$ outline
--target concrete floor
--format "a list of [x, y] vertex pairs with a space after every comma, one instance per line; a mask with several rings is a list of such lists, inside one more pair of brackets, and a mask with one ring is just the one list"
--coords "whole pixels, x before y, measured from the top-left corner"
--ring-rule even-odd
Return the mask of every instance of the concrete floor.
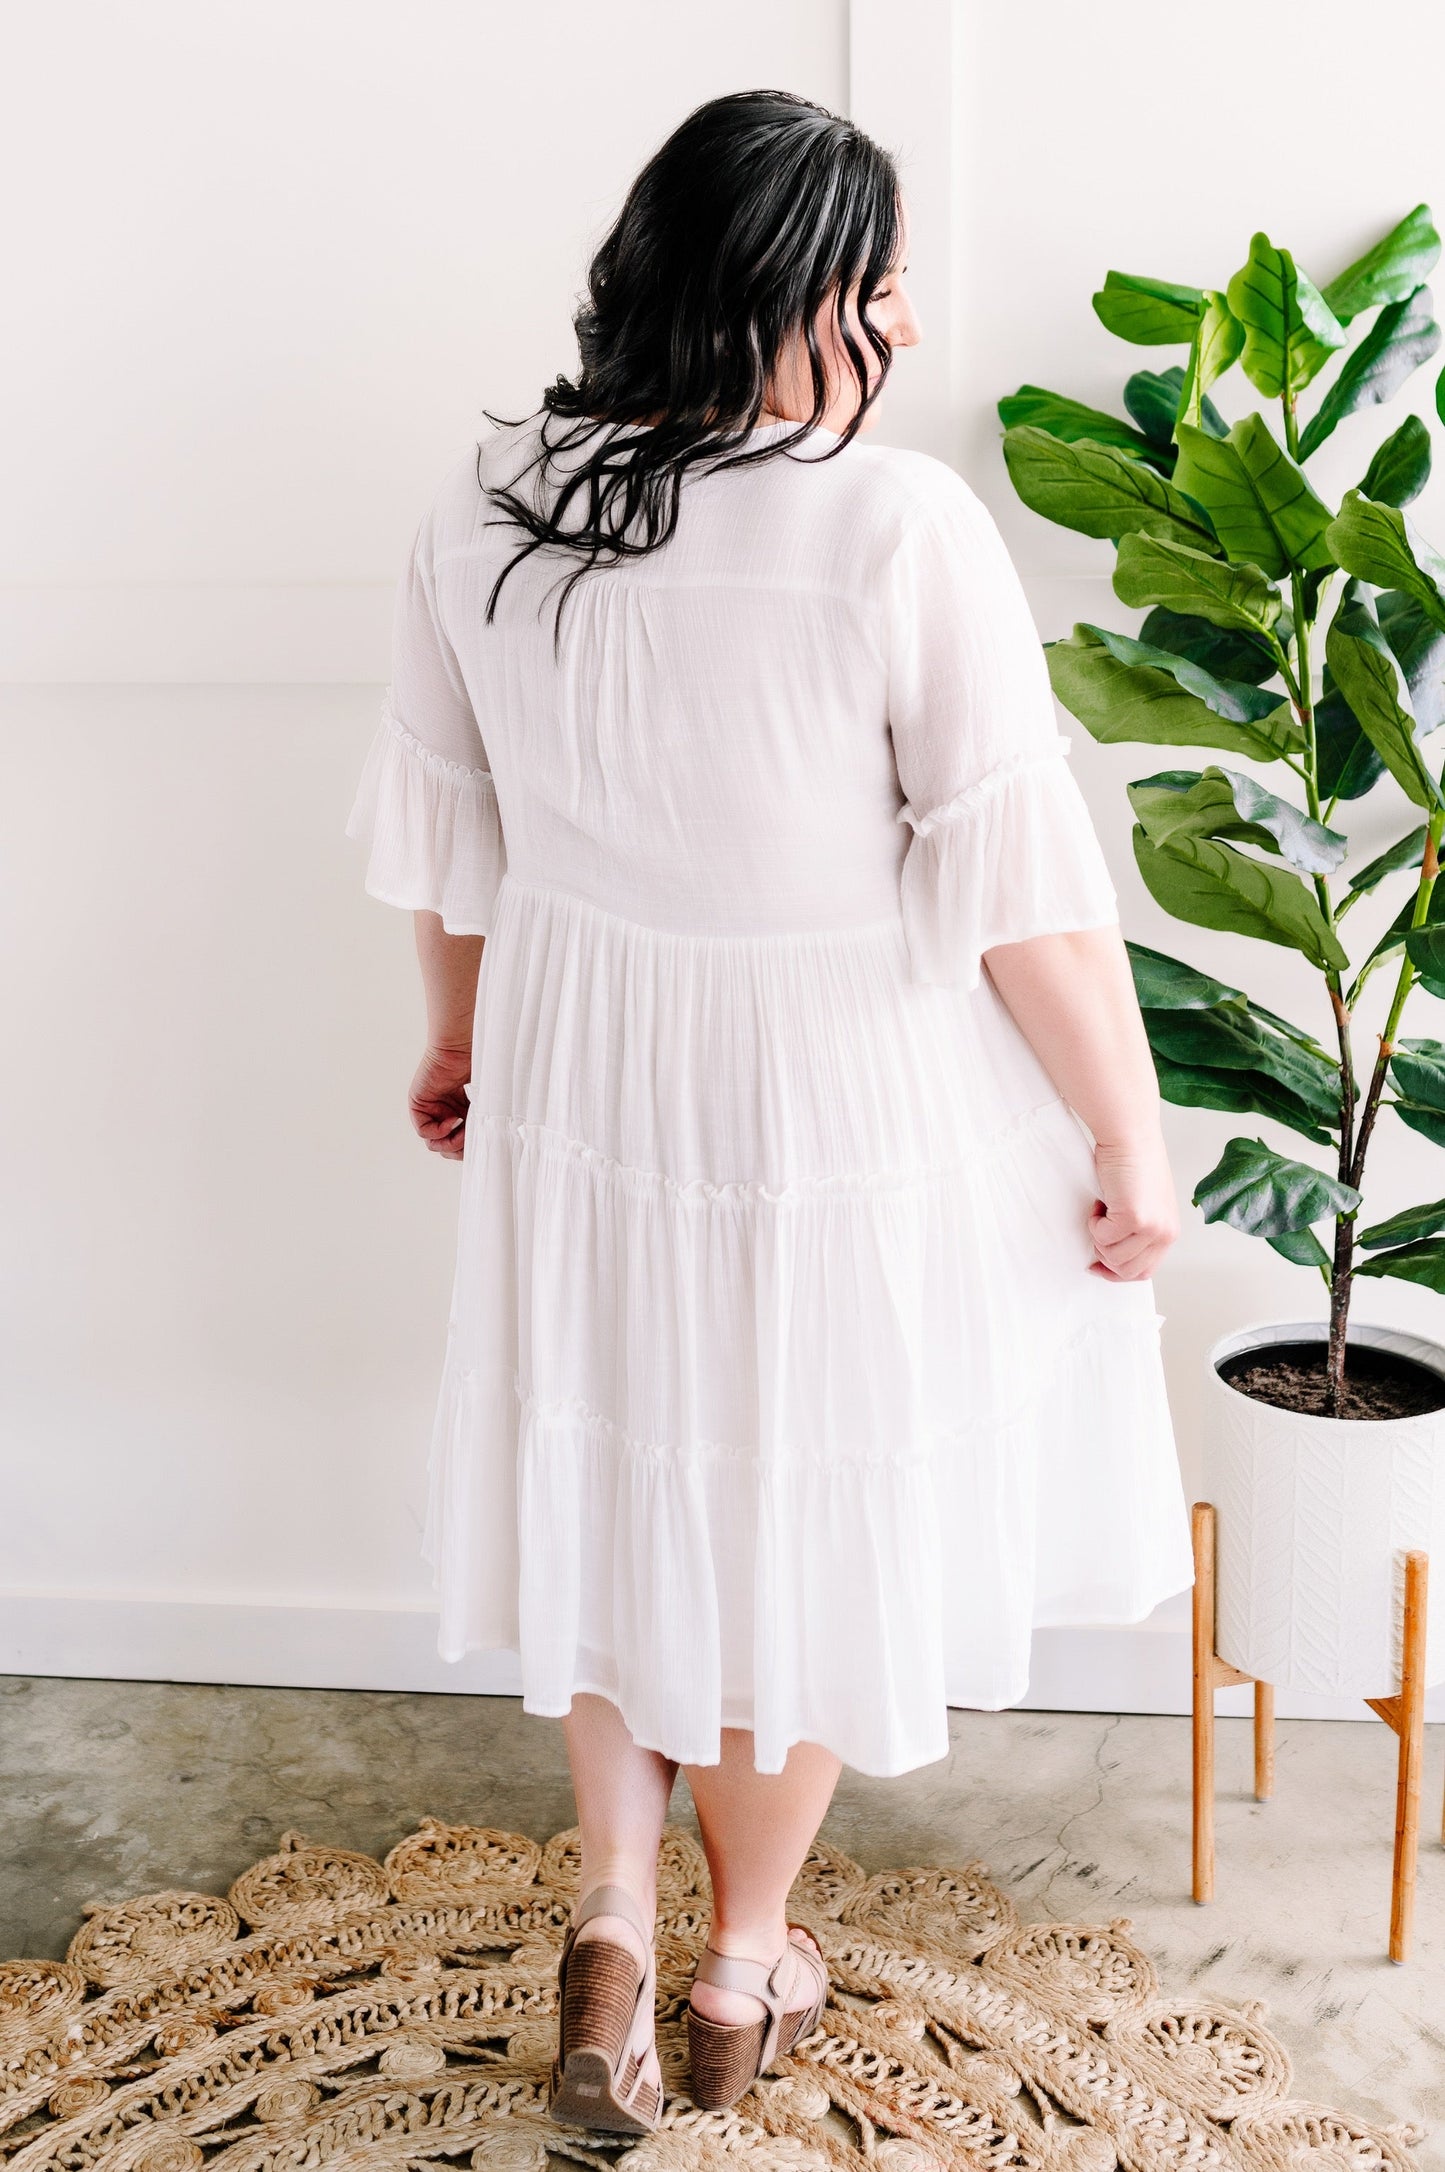
[[[1295, 2092], [1378, 2120], [1413, 2119], [1434, 2128], [1419, 2161], [1445, 2169], [1445, 1850], [1440, 1846], [1441, 1728], [1430, 1730], [1415, 1951], [1404, 1968], [1386, 1959], [1395, 1766], [1394, 1739], [1381, 1723], [1281, 1722], [1276, 1801], [1253, 1803], [1249, 1722], [1220, 1721], [1219, 1898], [1203, 1909], [1189, 1900], [1189, 1729], [1185, 1719], [1066, 1714], [953, 1712], [950, 1757], [896, 1780], [870, 1780], [845, 1771], [823, 1832], [867, 1869], [984, 1859], [1025, 1918], [1098, 1922], [1127, 1914], [1168, 1990], [1194, 1986], [1234, 1999], [1259, 1998], [1295, 2064]], [[220, 1892], [287, 1829], [380, 1856], [425, 1814], [546, 1835], [576, 1822], [560, 1722], [530, 1717], [510, 1699], [0, 1677], [0, 1957], [61, 1956], [84, 1904], [176, 1885]], [[680, 1777], [671, 1818], [696, 1832], [690, 1798]]]

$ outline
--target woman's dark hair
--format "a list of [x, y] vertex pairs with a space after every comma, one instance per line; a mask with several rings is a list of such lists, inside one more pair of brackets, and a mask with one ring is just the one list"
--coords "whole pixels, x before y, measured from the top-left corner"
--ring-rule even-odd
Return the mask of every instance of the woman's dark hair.
[[[866, 307], [892, 266], [900, 236], [898, 173], [893, 158], [853, 124], [809, 100], [781, 91], [755, 89], [713, 99], [691, 112], [642, 169], [589, 268], [586, 296], [574, 319], [582, 365], [573, 380], [561, 375], [543, 394], [539, 450], [507, 487], [491, 487], [490, 498], [529, 537], [499, 574], [488, 601], [489, 622], [507, 574], [533, 552], [549, 545], [580, 560], [563, 589], [557, 615], [576, 581], [593, 566], [643, 554], [665, 543], [677, 526], [683, 475], [693, 466], [731, 467], [785, 454], [821, 419], [831, 396], [813, 320], [829, 300], [859, 389], [858, 406], [833, 453], [852, 438], [888, 374], [891, 346], [871, 323]], [[813, 410], [794, 432], [744, 451], [784, 343], [801, 332], [811, 364]], [[847, 296], [859, 285], [858, 320], [880, 371], [871, 389], [866, 358], [844, 316]], [[581, 451], [581, 458], [552, 483], [555, 457]], [[516, 487], [535, 468], [541, 486], [534, 499]]]

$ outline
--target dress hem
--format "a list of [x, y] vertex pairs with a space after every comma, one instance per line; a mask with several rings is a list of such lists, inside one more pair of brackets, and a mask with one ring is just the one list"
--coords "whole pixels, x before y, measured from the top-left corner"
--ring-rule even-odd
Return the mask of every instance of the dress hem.
[[[577, 1680], [566, 1705], [545, 1704], [521, 1693], [522, 1710], [533, 1717], [566, 1718], [571, 1711], [571, 1699], [583, 1693], [605, 1697], [622, 1715], [637, 1746], [680, 1764], [716, 1764], [720, 1760], [680, 1757], [660, 1743], [643, 1740], [626, 1720], [625, 1706], [617, 1693], [591, 1681]], [[1165, 1588], [1127, 1612], [1058, 1618], [1040, 1617], [1033, 1622], [1033, 1629], [1062, 1627], [1087, 1628], [1139, 1626], [1165, 1601], [1192, 1587], [1193, 1577], [1181, 1583], [1171, 1579]], [[952, 1745], [946, 1741], [943, 1749], [921, 1757], [908, 1753], [905, 1761], [878, 1765], [855, 1763], [836, 1750], [832, 1751], [849, 1770], [870, 1778], [896, 1778], [945, 1757]], [[1028, 1692], [1030, 1678], [1027, 1674], [1020, 1688], [997, 1702], [977, 1702], [945, 1698], [944, 1711], [1000, 1712], [1017, 1708]], [[439, 1640], [437, 1654], [446, 1664], [456, 1664], [475, 1652], [501, 1652], [521, 1658], [515, 1643], [478, 1641], [450, 1653]], [[798, 1741], [811, 1741], [828, 1750], [833, 1746], [812, 1735], [795, 1735], [783, 1746], [784, 1754]], [[718, 1722], [719, 1730], [731, 1727], [751, 1734], [757, 1731], [723, 1715]], [[759, 1773], [772, 1775], [783, 1768], [754, 1766]], [[517, 1692], [495, 1692], [513, 1696]]]

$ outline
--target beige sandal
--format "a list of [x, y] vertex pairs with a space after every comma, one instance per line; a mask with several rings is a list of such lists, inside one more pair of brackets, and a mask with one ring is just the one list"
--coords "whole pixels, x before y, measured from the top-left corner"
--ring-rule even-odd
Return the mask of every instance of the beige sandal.
[[[655, 2131], [661, 2118], [661, 2093], [656, 2083], [643, 2076], [643, 2061], [654, 2040], [656, 1976], [654, 1926], [645, 1923], [632, 1896], [620, 1886], [605, 1883], [594, 1888], [577, 1905], [559, 1956], [559, 2049], [552, 2068], [548, 2115], [559, 2124], [632, 2135]], [[598, 1937], [576, 1942], [581, 1925], [598, 1913], [619, 1914], [638, 1930], [649, 1950], [642, 1972], [631, 1949], [616, 1940]]]
[[[741, 2024], [722, 2024], [705, 2017], [688, 2004], [687, 2021], [693, 2102], [701, 2109], [721, 2109], [732, 2105], [773, 2063], [820, 2024], [830, 1984], [821, 1954], [791, 1937], [793, 1930], [812, 1936], [803, 1925], [788, 1924], [789, 1945], [773, 1964], [719, 1954], [709, 1946], [705, 1947], [695, 1970], [695, 1979], [758, 1998], [768, 2008], [765, 2018]], [[789, 1951], [800, 1953], [813, 1972], [818, 1988], [815, 2001], [805, 2009], [785, 2011], [782, 1970]]]

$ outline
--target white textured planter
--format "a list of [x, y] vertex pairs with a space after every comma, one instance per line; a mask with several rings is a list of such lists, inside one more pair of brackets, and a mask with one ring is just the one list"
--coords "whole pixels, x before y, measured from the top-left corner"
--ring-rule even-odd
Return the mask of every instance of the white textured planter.
[[[1223, 1338], [1208, 1355], [1205, 1496], [1217, 1510], [1217, 1653], [1229, 1664], [1279, 1689], [1363, 1697], [1388, 1697], [1400, 1688], [1404, 1551], [1420, 1547], [1430, 1554], [1427, 1685], [1445, 1679], [1445, 1410], [1397, 1420], [1338, 1420], [1297, 1414], [1248, 1397], [1223, 1381], [1216, 1367], [1231, 1357], [1274, 1344], [1325, 1340], [1325, 1322], [1260, 1324]], [[1404, 1333], [1365, 1324], [1350, 1327], [1350, 1343], [1395, 1352], [1445, 1376], [1445, 1347]]]

